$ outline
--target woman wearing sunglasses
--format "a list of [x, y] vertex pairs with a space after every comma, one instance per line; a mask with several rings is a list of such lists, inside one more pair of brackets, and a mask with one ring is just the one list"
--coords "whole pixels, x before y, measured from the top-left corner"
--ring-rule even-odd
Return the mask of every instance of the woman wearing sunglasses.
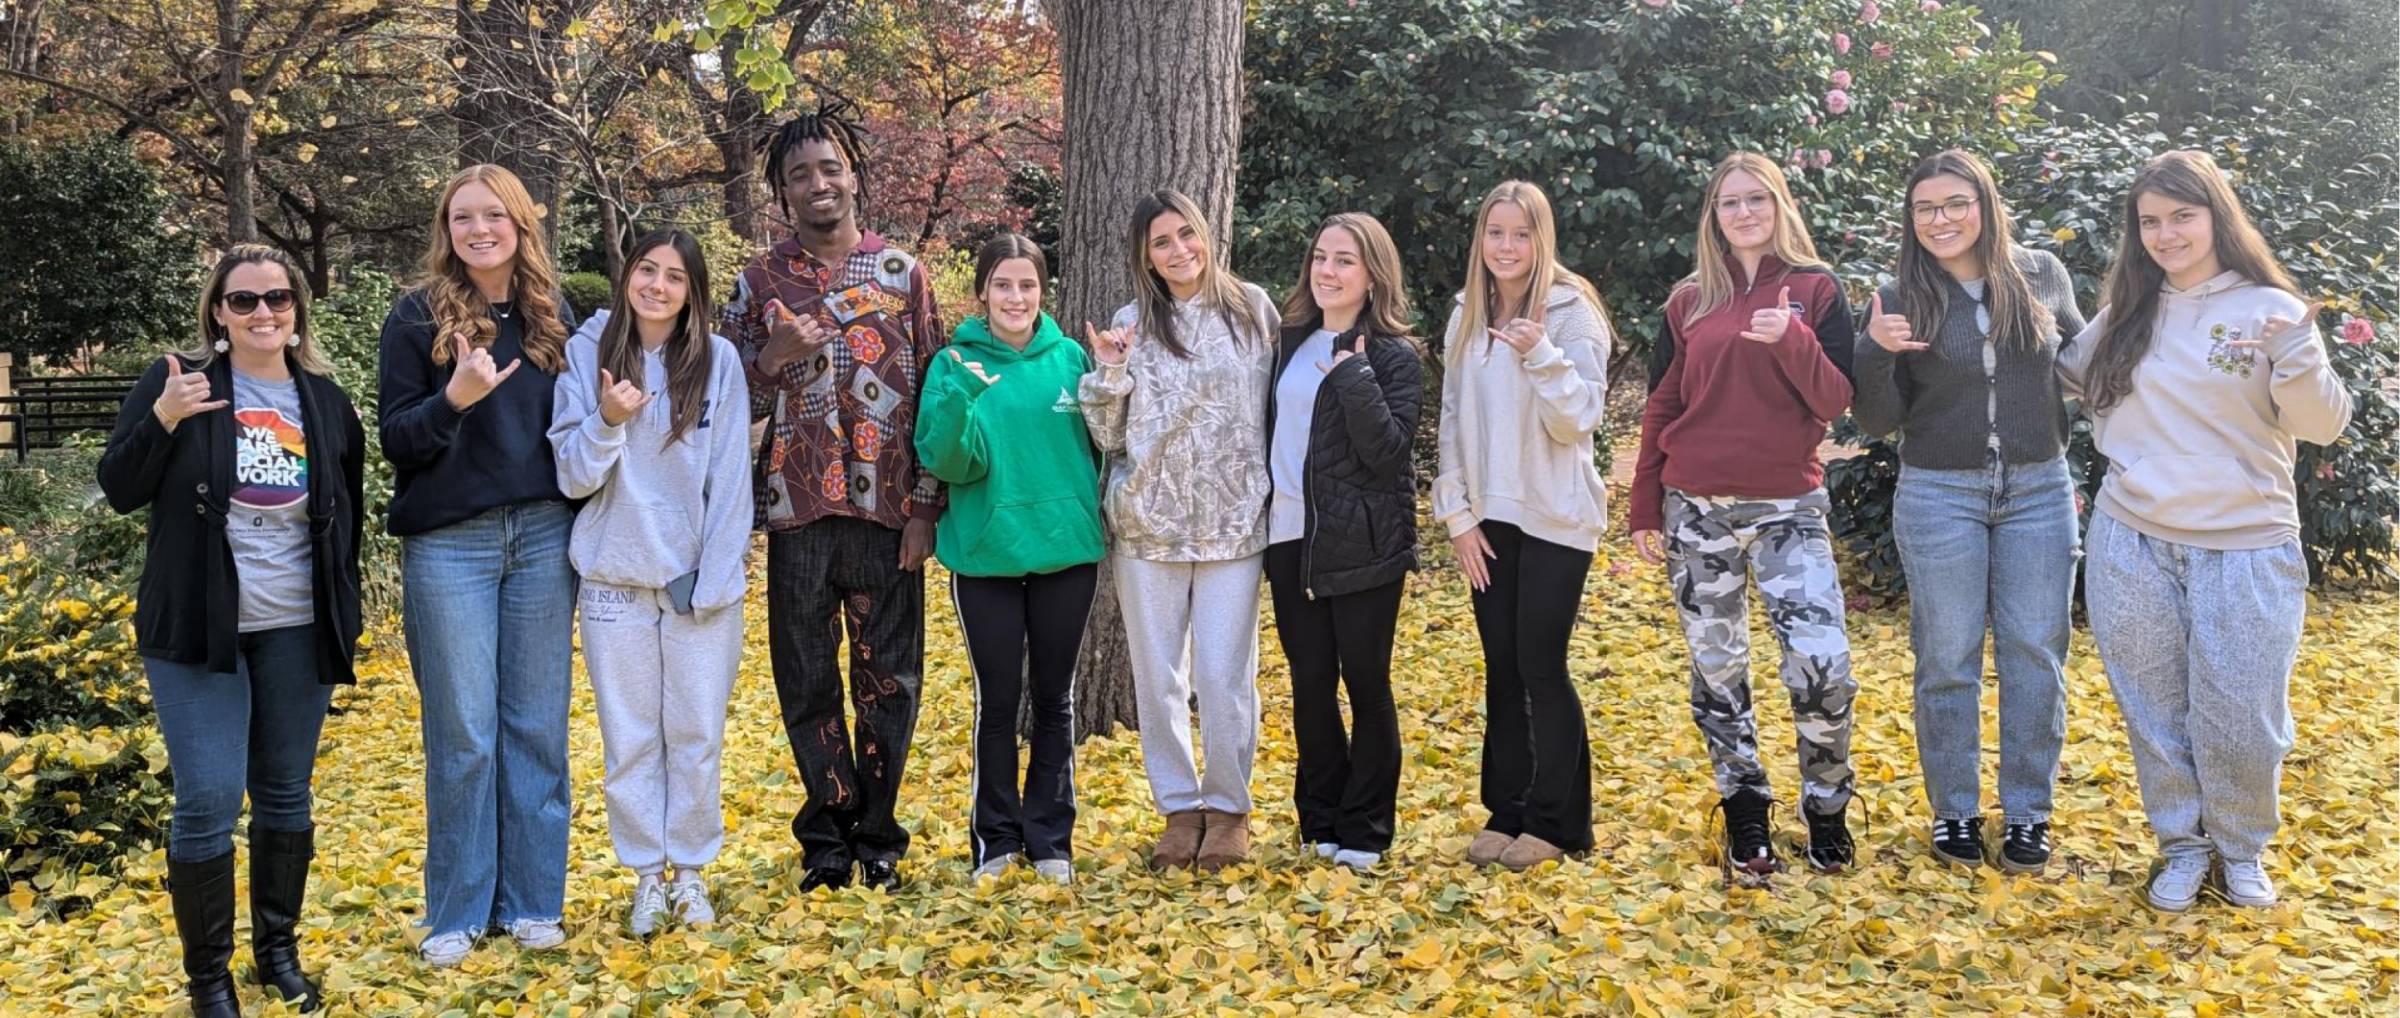
[[174, 793], [167, 861], [172, 910], [181, 941], [192, 1013], [203, 1018], [239, 1014], [230, 964], [234, 937], [234, 825], [246, 794], [251, 802], [249, 891], [255, 978], [306, 1012], [322, 1008], [321, 996], [299, 965], [294, 934], [313, 851], [310, 778], [333, 683], [349, 684], [360, 625], [358, 557], [364, 436], [358, 416], [308, 332], [308, 299], [289, 256], [271, 247], [239, 244], [217, 262], [198, 308], [199, 342], [152, 365], [127, 396], [99, 465], [97, 479], [111, 506], [123, 514], [149, 507], [147, 552], [135, 616], [136, 639], [168, 752]]

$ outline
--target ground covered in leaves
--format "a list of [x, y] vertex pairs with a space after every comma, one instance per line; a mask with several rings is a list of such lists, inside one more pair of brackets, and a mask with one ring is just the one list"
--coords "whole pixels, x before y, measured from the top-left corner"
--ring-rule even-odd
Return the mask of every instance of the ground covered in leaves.
[[[2400, 608], [2389, 595], [2330, 594], [2313, 599], [2292, 696], [2300, 737], [2284, 776], [2286, 827], [2271, 855], [2286, 903], [2259, 913], [2208, 903], [2183, 918], [2153, 914], [2135, 896], [2151, 858], [2128, 753], [2088, 635], [2078, 631], [2070, 674], [2072, 719], [2057, 803], [2061, 856], [2043, 879], [1947, 871], [1928, 858], [1910, 720], [1905, 614], [1896, 608], [1857, 612], [1849, 623], [1859, 664], [1860, 872], [1832, 878], [1795, 873], [1770, 892], [1726, 889], [1707, 854], [1708, 771], [1685, 701], [1681, 643], [1658, 575], [1601, 562], [1572, 652], [1595, 749], [1599, 850], [1525, 876], [1473, 870], [1457, 860], [1479, 823], [1480, 660], [1461, 582], [1445, 567], [1412, 579], [1395, 675], [1406, 746], [1400, 839], [1380, 874], [1362, 880], [1302, 852], [1290, 821], [1289, 683], [1270, 631], [1262, 643], [1266, 722], [1258, 779], [1260, 849], [1253, 863], [1213, 876], [1148, 874], [1141, 853], [1157, 827], [1131, 732], [1081, 747], [1078, 885], [1064, 890], [1017, 878], [986, 888], [967, 881], [970, 685], [942, 578], [930, 593], [927, 699], [902, 811], [918, 840], [898, 895], [852, 889], [802, 897], [786, 822], [802, 797], [782, 740], [762, 635], [751, 642], [726, 741], [727, 852], [710, 876], [723, 921], [638, 942], [622, 929], [631, 878], [612, 863], [599, 789], [601, 746], [584, 687], [572, 717], [577, 795], [565, 948], [536, 954], [491, 941], [458, 970], [430, 971], [411, 952], [423, 841], [417, 703], [396, 638], [383, 636], [326, 737], [317, 780], [321, 851], [302, 948], [342, 1012], [384, 1015], [1391, 1014], [2389, 1014], [2400, 973], [2400, 810], [2393, 674], [2400, 657]], [[20, 901], [0, 917], [0, 1013], [184, 1013], [159, 850], [133, 858], [122, 881], [92, 878], [96, 907], [68, 921], [40, 920]], [[1791, 732], [1769, 657], [1754, 663], [1763, 735], [1789, 802]], [[245, 988], [251, 1012], [280, 1013]]]

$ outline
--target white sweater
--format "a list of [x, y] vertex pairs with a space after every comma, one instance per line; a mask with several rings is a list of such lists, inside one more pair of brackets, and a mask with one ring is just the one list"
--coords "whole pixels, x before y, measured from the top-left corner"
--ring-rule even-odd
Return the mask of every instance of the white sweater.
[[[2294, 474], [2295, 439], [2328, 445], [2347, 427], [2353, 408], [2349, 393], [2332, 368], [2315, 323], [2302, 323], [2254, 350], [2232, 348], [2229, 341], [2259, 337], [2268, 316], [2297, 321], [2305, 309], [2299, 298], [2228, 271], [2186, 290], [2163, 289], [2150, 350], [2134, 371], [2131, 392], [2108, 412], [2093, 416], [2095, 445], [2110, 462], [2095, 508], [2156, 539], [2215, 550], [2260, 549], [2294, 540], [2300, 531]], [[2070, 397], [2085, 394], [2094, 344], [2107, 328], [2109, 309], [2103, 309], [2057, 358], [2062, 387]]]
[[1438, 435], [1439, 471], [1432, 489], [1432, 512], [1453, 538], [1488, 520], [1508, 523], [1541, 540], [1588, 552], [1597, 549], [1606, 525], [1606, 487], [1596, 464], [1593, 434], [1601, 424], [1605, 403], [1606, 367], [1613, 339], [1599, 311], [1574, 287], [1562, 283], [1552, 287], [1544, 306], [1545, 337], [1524, 355], [1488, 336], [1460, 336], [1463, 301], [1455, 301], [1445, 333], [1441, 406]]
[[609, 314], [604, 310], [589, 318], [566, 345], [567, 368], [556, 380], [553, 423], [547, 434], [555, 450], [559, 482], [568, 498], [589, 498], [573, 524], [569, 555], [581, 577], [619, 586], [661, 589], [686, 572], [700, 571], [691, 599], [696, 610], [736, 605], [744, 597], [753, 508], [747, 381], [735, 347], [721, 336], [709, 336], [711, 358], [707, 403], [694, 427], [671, 446], [664, 443], [673, 421], [666, 366], [660, 353], [645, 354], [644, 390], [657, 395], [636, 417], [622, 425], [607, 425], [598, 409], [598, 338]]

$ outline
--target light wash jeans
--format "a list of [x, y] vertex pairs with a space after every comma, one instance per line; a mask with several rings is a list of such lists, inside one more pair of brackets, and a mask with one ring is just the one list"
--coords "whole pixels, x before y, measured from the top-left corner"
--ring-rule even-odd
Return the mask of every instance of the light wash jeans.
[[521, 919], [556, 920], [562, 917], [570, 815], [568, 760], [571, 637], [577, 580], [566, 556], [573, 514], [564, 502], [536, 502], [499, 508], [403, 542], [404, 637], [421, 697], [427, 795], [426, 910], [423, 922], [431, 935], [485, 931]]
[[304, 625], [240, 634], [234, 673], [211, 673], [204, 663], [180, 663], [153, 657], [142, 658], [174, 781], [168, 857], [179, 863], [215, 859], [233, 850], [232, 834], [247, 791], [256, 829], [301, 832], [311, 829], [311, 780], [319, 738], [334, 687], [320, 683], [315, 625]]
[[2070, 475], [2064, 458], [2028, 464], [2008, 464], [1994, 458], [1990, 467], [1971, 470], [1929, 470], [1903, 466], [1893, 504], [1893, 528], [1910, 591], [1910, 637], [1915, 658], [1913, 718], [1928, 802], [1939, 820], [1980, 816], [1981, 697], [1988, 627], [1999, 691], [1999, 799], [2006, 823], [2037, 823], [2051, 819], [2054, 783], [2066, 729], [2064, 660], [2068, 649], [2078, 538]]
[[2086, 597], [2092, 630], [2129, 736], [2143, 803], [2162, 857], [2205, 859], [2212, 849], [2223, 861], [2256, 862], [2279, 825], [2279, 767], [2295, 742], [2288, 692], [2304, 621], [2308, 572], [2298, 540], [2253, 550], [2210, 550], [2153, 538], [2096, 511], [2089, 535]]

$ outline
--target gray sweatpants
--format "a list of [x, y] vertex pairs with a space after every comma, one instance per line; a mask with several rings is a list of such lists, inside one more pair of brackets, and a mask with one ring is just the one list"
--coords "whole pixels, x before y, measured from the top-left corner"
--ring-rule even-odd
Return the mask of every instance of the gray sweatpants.
[[2304, 619], [2307, 569], [2297, 541], [2257, 550], [2216, 551], [2155, 539], [2096, 511], [2087, 537], [2086, 600], [2095, 641], [2128, 732], [2143, 803], [2163, 856], [2203, 858], [2212, 850], [2225, 861], [2256, 861], [2279, 824], [2278, 793], [2281, 762], [2294, 743], [2288, 689]]
[[[1163, 815], [1200, 809], [1245, 814], [1251, 811], [1250, 780], [1259, 739], [1260, 709], [1257, 688], [1259, 597], [1264, 556], [1213, 562], [1155, 562], [1118, 554], [1111, 561], [1131, 659], [1144, 764], [1157, 808]], [[1204, 780], [1195, 759], [1190, 720], [1195, 692], [1208, 766]]]
[[740, 604], [678, 615], [664, 590], [618, 587], [585, 579], [579, 594], [580, 631], [604, 743], [604, 788], [612, 843], [619, 861], [641, 874], [657, 874], [669, 867], [695, 869], [715, 860], [722, 846], [724, 829], [720, 795], [720, 758], [727, 707], [743, 648], [743, 618]]

